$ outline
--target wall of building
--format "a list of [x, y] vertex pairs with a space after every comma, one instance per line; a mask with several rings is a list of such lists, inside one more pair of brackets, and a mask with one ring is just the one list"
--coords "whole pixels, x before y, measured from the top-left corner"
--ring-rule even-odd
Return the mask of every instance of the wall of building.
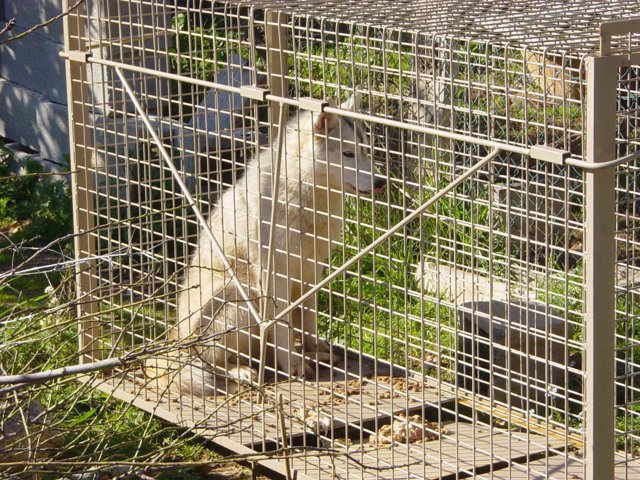
[[[38, 152], [40, 157], [60, 163], [69, 152], [68, 121], [64, 61], [59, 55], [63, 50], [63, 24], [61, 19], [46, 27], [38, 30], [22, 39], [0, 46], [0, 136], [10, 139]], [[20, 33], [55, 16], [61, 12], [61, 0], [55, 0], [0, 0], [0, 21], [2, 25], [10, 19], [16, 18], [16, 26], [2, 38]]]

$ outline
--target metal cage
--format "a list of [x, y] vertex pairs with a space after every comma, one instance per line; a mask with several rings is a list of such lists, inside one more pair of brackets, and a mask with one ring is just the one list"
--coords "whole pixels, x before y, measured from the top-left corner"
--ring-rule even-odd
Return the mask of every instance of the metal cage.
[[[630, 1], [480, 1], [396, 2], [89, 0], [72, 11], [65, 20], [73, 169], [78, 293], [82, 361], [122, 358], [122, 366], [95, 382], [96, 386], [237, 452], [261, 452], [258, 463], [295, 478], [614, 478], [638, 478], [640, 471], [640, 324], [638, 159], [640, 91], [640, 6]], [[151, 358], [173, 351], [186, 360], [191, 347], [169, 338], [181, 290], [207, 287], [184, 279], [196, 255], [215, 257], [225, 252], [228, 271], [259, 268], [259, 283], [238, 283], [239, 298], [222, 297], [225, 307], [251, 319], [250, 333], [265, 347], [267, 327], [296, 329], [292, 316], [300, 310], [316, 319], [319, 337], [327, 342], [329, 357], [306, 364], [313, 373], [299, 379], [256, 352], [235, 352], [260, 373], [252, 383], [230, 386], [231, 363], [212, 369], [218, 393], [205, 397], [174, 391], [126, 360], [133, 353]], [[302, 137], [294, 115], [306, 111], [315, 119], [330, 115], [363, 129], [355, 143], [386, 181], [386, 190], [370, 195], [347, 188], [336, 191], [289, 168], [287, 138]], [[256, 157], [273, 159], [272, 191], [323, 191], [340, 196], [339, 213], [308, 205], [297, 208], [342, 230], [338, 236], [305, 229], [293, 220], [274, 225], [280, 204], [270, 192], [246, 192], [272, 202], [253, 219], [237, 205], [221, 205], [222, 192], [244, 189]], [[239, 244], [259, 244], [267, 261], [243, 266], [230, 246], [211, 241], [206, 219], [216, 214]], [[291, 244], [276, 252], [277, 237], [295, 232], [318, 256], [308, 260]], [[364, 97], [360, 111], [337, 106], [356, 92]], [[300, 345], [271, 338], [276, 346], [300, 357]], [[220, 343], [220, 336], [196, 337], [193, 342]], [[315, 282], [302, 281], [304, 268], [312, 268]], [[254, 233], [239, 225], [252, 222], [265, 228]], [[248, 334], [231, 324], [223, 335]], [[327, 259], [316, 253], [324, 245], [331, 253]]]

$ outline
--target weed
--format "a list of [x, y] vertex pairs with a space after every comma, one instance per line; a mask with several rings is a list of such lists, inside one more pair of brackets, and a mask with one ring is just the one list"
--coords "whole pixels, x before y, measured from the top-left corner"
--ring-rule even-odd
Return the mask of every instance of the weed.
[[19, 174], [13, 173], [18, 167], [17, 163], [11, 152], [0, 145], [0, 230], [6, 230], [16, 226], [20, 232], [19, 239], [30, 239], [37, 238], [40, 245], [71, 232], [72, 225], [71, 200], [69, 188], [65, 177], [60, 175], [51, 175], [46, 173], [42, 164], [33, 159], [29, 158], [20, 166], [21, 170]]

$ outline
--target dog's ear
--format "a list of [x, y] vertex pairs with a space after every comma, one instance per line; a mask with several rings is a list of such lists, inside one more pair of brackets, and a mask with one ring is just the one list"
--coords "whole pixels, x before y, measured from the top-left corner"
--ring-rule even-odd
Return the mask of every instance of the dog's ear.
[[[316, 118], [314, 124], [314, 131], [317, 133], [323, 133], [328, 132], [334, 129], [338, 124], [338, 119], [337, 115], [323, 111]], [[328, 103], [330, 107], [335, 107], [335, 102], [332, 98], [328, 99]]]
[[341, 105], [341, 109], [356, 112], [361, 110], [362, 100], [362, 93], [356, 89], [354, 89], [354, 93], [343, 103]]

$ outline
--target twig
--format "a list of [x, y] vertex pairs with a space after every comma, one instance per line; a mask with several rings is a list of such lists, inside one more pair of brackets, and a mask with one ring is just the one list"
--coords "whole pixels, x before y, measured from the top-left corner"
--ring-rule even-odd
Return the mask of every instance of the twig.
[[[53, 272], [67, 269], [69, 267], [84, 264], [101, 260], [107, 260], [114, 257], [121, 257], [130, 255], [129, 249], [126, 247], [119, 251], [107, 254], [87, 257], [59, 262], [52, 265], [45, 265], [28, 268], [29, 269], [18, 270], [19, 267], [14, 268], [4, 273], [0, 274], [0, 282], [6, 279], [18, 276], [22, 276]], [[34, 255], [29, 260], [33, 259]]]
[[24, 178], [27, 177], [41, 177], [64, 176], [77, 174], [79, 170], [67, 170], [69, 171], [51, 172], [42, 172], [26, 173], [22, 173], [18, 175], [14, 174], [0, 177], [0, 181], [6, 181]]
[[[67, 15], [74, 10], [81, 4], [86, 0], [77, 0], [75, 4], [74, 4], [66, 10], [42, 23], [38, 24], [23, 32], [17, 35], [8, 38], [4, 40], [0, 41], [0, 45], [8, 44], [10, 42], [17, 40], [26, 36], [34, 32], [35, 31], [45, 27], [57, 20]], [[13, 20], [15, 25], [15, 19], [11, 19]], [[4, 33], [3, 30], [0, 34]]]
[[[214, 460], [198, 461], [185, 461], [178, 463], [163, 461], [156, 462], [132, 461], [106, 461], [102, 460], [92, 461], [90, 465], [101, 466], [123, 465], [143, 467], [147, 464], [156, 468], [181, 466], [182, 468], [204, 466], [214, 464], [224, 464], [240, 462], [258, 462], [271, 459], [282, 459], [285, 454], [287, 459], [306, 458], [311, 454], [315, 454], [319, 457], [330, 456], [343, 457], [353, 462], [362, 468], [368, 470], [381, 472], [401, 468], [405, 468], [415, 465], [420, 464], [420, 460], [400, 464], [377, 466], [365, 464], [353, 455], [345, 451], [341, 451], [307, 445], [299, 447], [290, 447], [286, 449], [277, 449], [264, 452], [256, 452], [236, 454], [231, 454]], [[42, 466], [51, 468], [72, 467], [77, 466], [77, 462], [61, 460], [50, 460], [46, 461], [34, 460], [19, 461], [2, 463], [2, 467], [35, 467]]]
[[152, 477], [147, 475], [143, 473], [137, 473], [138, 478], [141, 480], [156, 480], [155, 477]]
[[[70, 233], [56, 239], [50, 242], [46, 245], [40, 248], [28, 258], [24, 260], [18, 265], [13, 268], [7, 272], [3, 272], [3, 276], [9, 274], [9, 278], [30, 262], [32, 261], [43, 253], [50, 250], [54, 245], [58, 244], [76, 236], [76, 233]], [[19, 251], [21, 247], [17, 245], [13, 246]], [[8, 237], [7, 240], [11, 241]]]
[[[0, 273], [0, 284], [4, 278], [9, 278], [17, 274], [23, 267], [31, 262], [40, 255], [50, 249], [55, 245], [64, 242], [69, 239], [78, 236], [91, 234], [100, 231], [105, 226], [99, 225], [84, 231], [82, 234], [74, 233], [67, 234], [52, 241], [48, 244], [41, 248], [32, 255], [10, 270]], [[111, 226], [118, 226], [132, 223], [138, 220], [147, 218], [151, 215], [148, 213], [143, 214], [119, 220], [112, 220], [110, 223]], [[16, 244], [7, 236], [0, 232], [0, 235], [11, 244], [6, 250], [10, 248], [19, 252], [22, 249], [24, 249], [23, 245], [33, 240], [22, 240], [20, 244]], [[165, 209], [165, 212], [174, 212], [186, 207], [178, 206], [169, 209]], [[69, 173], [76, 173], [74, 170]], [[90, 261], [95, 260], [91, 257]], [[81, 263], [85, 261], [86, 257], [82, 261]], [[42, 272], [34, 272], [37, 273], [44, 273]]]
[[[284, 410], [284, 406], [283, 397], [281, 393], [278, 396], [278, 414], [280, 422], [281, 431], [282, 437], [282, 446], [284, 451], [288, 450], [288, 443], [287, 438], [285, 417]], [[292, 475], [290, 461], [285, 455], [284, 462], [285, 462], [286, 476], [286, 480], [292, 480]]]
[[9, 20], [1, 30], [0, 28], [0, 35], [2, 35], [8, 31], [10, 31], [16, 24], [16, 20], [17, 19], [13, 18]]

